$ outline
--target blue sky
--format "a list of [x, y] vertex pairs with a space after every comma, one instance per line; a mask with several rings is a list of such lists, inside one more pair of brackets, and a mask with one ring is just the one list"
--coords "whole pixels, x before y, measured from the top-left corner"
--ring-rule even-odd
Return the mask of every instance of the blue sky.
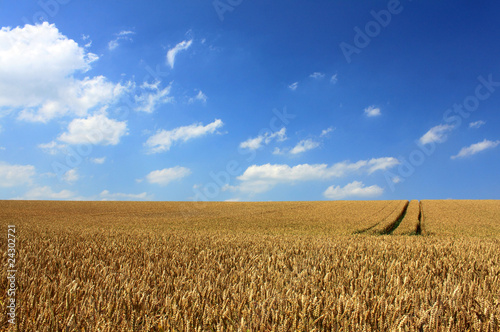
[[500, 130], [500, 26], [498, 19], [500, 4], [492, 1], [372, 1], [368, 3], [320, 1], [311, 2], [226, 0], [206, 1], [102, 1], [44, 0], [37, 2], [0, 2], [0, 199], [121, 200], [209, 200], [226, 201], [373, 199], [499, 199]]

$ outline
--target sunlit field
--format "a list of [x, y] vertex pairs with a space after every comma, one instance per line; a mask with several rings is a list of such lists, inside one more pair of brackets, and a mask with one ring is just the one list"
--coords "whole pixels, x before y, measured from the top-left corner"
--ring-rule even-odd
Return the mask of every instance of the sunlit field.
[[[16, 225], [16, 327], [18, 331], [465, 331], [498, 331], [500, 327], [500, 201], [425, 201], [376, 201], [209, 203], [177, 202], [80, 202], [0, 201], [0, 216], [3, 238], [7, 238], [8, 225]], [[7, 267], [1, 270], [1, 302], [7, 302]], [[9, 259], [6, 241], [1, 241], [4, 267]], [[8, 316], [3, 314], [0, 327], [8, 329]]]

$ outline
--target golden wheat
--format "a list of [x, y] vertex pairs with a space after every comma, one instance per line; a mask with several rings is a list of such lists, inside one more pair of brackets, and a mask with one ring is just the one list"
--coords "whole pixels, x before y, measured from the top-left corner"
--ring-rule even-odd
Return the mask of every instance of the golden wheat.
[[[419, 236], [412, 237], [348, 235], [373, 223], [373, 216], [394, 216], [400, 202], [204, 203], [194, 207], [193, 203], [53, 202], [0, 202], [0, 223], [3, 230], [7, 224], [15, 224], [18, 230], [18, 331], [188, 331], [468, 331], [498, 331], [500, 326], [500, 240], [493, 238]], [[0, 272], [0, 300], [5, 304], [6, 268]], [[0, 317], [0, 328], [7, 329], [6, 316]], [[6, 263], [6, 243], [2, 240], [1, 248]], [[346, 225], [352, 217], [356, 226]], [[356, 210], [371, 207], [371, 211]]]
[[422, 229], [425, 234], [462, 236], [500, 237], [500, 201], [496, 200], [422, 200]]
[[375, 219], [376, 224], [370, 230], [370, 234], [388, 234], [392, 232], [398, 225], [399, 220], [406, 210], [408, 205], [408, 201], [394, 201], [395, 205], [395, 208], [387, 214], [387, 210], [385, 213], [387, 215], [379, 215], [376, 221]]
[[420, 233], [420, 221], [421, 217], [420, 212], [420, 204], [418, 200], [412, 200], [409, 204], [404, 218], [399, 225], [392, 234], [395, 235], [414, 235]]

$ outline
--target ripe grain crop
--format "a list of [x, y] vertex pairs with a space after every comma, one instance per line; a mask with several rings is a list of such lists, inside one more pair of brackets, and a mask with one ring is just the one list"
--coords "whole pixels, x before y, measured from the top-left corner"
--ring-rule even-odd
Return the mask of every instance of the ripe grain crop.
[[147, 225], [145, 229], [154, 231], [191, 229], [199, 231], [214, 232], [276, 235], [281, 234], [309, 235], [313, 234], [336, 235], [347, 235], [374, 226], [405, 201], [360, 201], [308, 202], [212, 202], [208, 203], [200, 202], [52, 202], [30, 201], [24, 202], [4, 201], [0, 205], [0, 218], [12, 221], [33, 219], [49, 222], [52, 227], [67, 228], [69, 222], [77, 227], [105, 230], [110, 229], [137, 232], [140, 228], [135, 227], [137, 223]]
[[420, 221], [421, 217], [420, 210], [420, 202], [417, 200], [412, 200], [409, 204], [404, 218], [399, 225], [392, 234], [395, 235], [413, 235], [420, 234]]
[[500, 200], [422, 200], [422, 230], [424, 234], [442, 235], [467, 236], [492, 237], [500, 238]]
[[[18, 231], [18, 331], [180, 331], [485, 331], [498, 331], [500, 327], [500, 240], [493, 238], [430, 236], [372, 236], [351, 234], [375, 215], [388, 216], [400, 202], [291, 202], [269, 203], [185, 203], [92, 202], [0, 202], [0, 227], [4, 230], [7, 224], [16, 224]], [[6, 268], [0, 271], [0, 301], [5, 304]], [[0, 327], [7, 330], [6, 316], [0, 316]], [[6, 262], [6, 243], [2, 240], [0, 249]], [[346, 225], [350, 218], [356, 222], [356, 226]], [[358, 211], [361, 206], [375, 211]]]
[[395, 208], [386, 215], [379, 215], [374, 226], [370, 230], [370, 234], [390, 234], [393, 230], [397, 228], [408, 206], [408, 201], [395, 201]]

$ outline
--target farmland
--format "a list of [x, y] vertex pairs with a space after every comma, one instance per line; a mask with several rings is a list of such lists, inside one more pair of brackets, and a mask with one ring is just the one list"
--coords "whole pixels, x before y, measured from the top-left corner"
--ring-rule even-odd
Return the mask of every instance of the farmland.
[[[415, 201], [258, 202], [254, 203], [132, 202], [76, 202], [0, 201], [0, 224], [6, 240], [7, 225], [16, 225], [17, 233], [18, 306], [16, 327], [20, 331], [253, 331], [448, 331], [499, 331], [500, 325], [500, 201]], [[6, 303], [7, 267], [0, 272], [0, 302]], [[4, 267], [7, 261], [7, 244], [1, 240]], [[9, 328], [6, 316], [1, 316], [0, 328]]]

